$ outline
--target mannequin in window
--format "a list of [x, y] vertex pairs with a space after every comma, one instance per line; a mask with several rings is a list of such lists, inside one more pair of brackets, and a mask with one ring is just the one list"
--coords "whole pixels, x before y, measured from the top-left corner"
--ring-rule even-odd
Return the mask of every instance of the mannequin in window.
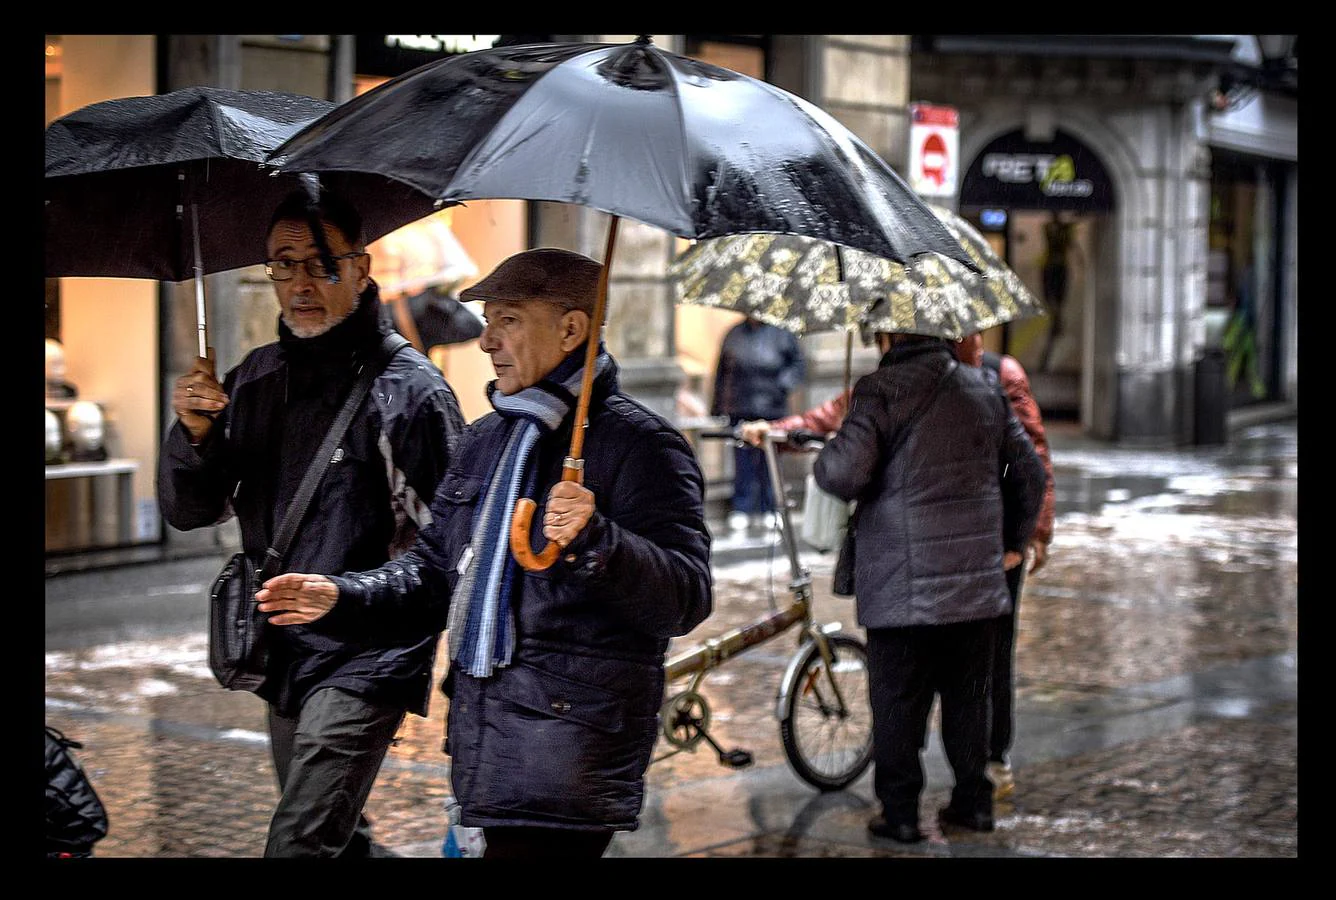
[[77, 388], [66, 381], [66, 372], [65, 357], [63, 347], [59, 341], [48, 338], [45, 342], [45, 365], [46, 399], [72, 399], [78, 396]]
[[1043, 299], [1049, 315], [1050, 327], [1038, 369], [1045, 372], [1050, 371], [1052, 351], [1064, 328], [1064, 310], [1069, 280], [1070, 263], [1074, 260], [1083, 262], [1076, 234], [1076, 223], [1063, 220], [1057, 210], [1051, 212], [1051, 220], [1044, 225], [1045, 248], [1041, 258]]

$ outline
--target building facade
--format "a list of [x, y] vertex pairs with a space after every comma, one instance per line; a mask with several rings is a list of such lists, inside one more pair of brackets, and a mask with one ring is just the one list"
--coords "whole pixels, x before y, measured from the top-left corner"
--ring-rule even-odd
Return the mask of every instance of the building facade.
[[[1046, 298], [1050, 316], [1001, 328], [985, 339], [1023, 360], [1046, 415], [1076, 419], [1091, 437], [1130, 443], [1171, 445], [1222, 441], [1225, 416], [1259, 407], [1298, 409], [1298, 265], [1297, 40], [1292, 36], [655, 35], [656, 45], [759, 77], [814, 102], [840, 120], [899, 172], [908, 173], [912, 106], [927, 102], [957, 111], [958, 125], [955, 191], [943, 201], [977, 223], [1031, 289]], [[70, 382], [105, 409], [108, 444], [134, 467], [131, 511], [102, 497], [111, 487], [92, 478], [82, 494], [48, 477], [48, 555], [106, 547], [153, 552], [214, 552], [229, 539], [225, 528], [181, 534], [158, 522], [152, 476], [158, 441], [170, 420], [170, 385], [196, 354], [194, 286], [106, 279], [52, 279], [47, 281], [47, 337], [62, 342]], [[47, 120], [99, 100], [201, 85], [289, 91], [342, 102], [422, 63], [495, 44], [553, 40], [628, 41], [636, 35], [76, 35], [48, 36]], [[689, 423], [708, 394], [716, 352], [734, 314], [675, 306], [665, 269], [686, 243], [653, 227], [622, 221], [611, 273], [606, 339], [621, 363], [626, 388], [662, 413]], [[533, 246], [562, 246], [602, 259], [609, 217], [563, 204], [492, 201], [451, 210], [449, 226], [482, 275], [511, 253]], [[273, 339], [277, 312], [270, 286], [259, 267], [206, 276], [210, 334], [220, 372], [253, 347]], [[804, 337], [810, 382], [794, 398], [795, 409], [822, 401], [877, 363], [874, 352], [834, 334]], [[487, 411], [482, 391], [491, 369], [475, 344], [434, 356], [461, 397], [467, 418]], [[727, 455], [713, 441], [700, 448], [715, 490], [726, 485]]]

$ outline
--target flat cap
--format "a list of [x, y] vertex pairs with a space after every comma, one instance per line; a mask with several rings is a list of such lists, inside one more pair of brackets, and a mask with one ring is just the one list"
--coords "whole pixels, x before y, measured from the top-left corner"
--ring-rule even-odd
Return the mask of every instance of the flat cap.
[[512, 255], [501, 263], [481, 281], [459, 293], [462, 300], [522, 302], [532, 300], [542, 300], [558, 304], [567, 309], [579, 309], [592, 314], [597, 298], [598, 281], [602, 266], [592, 259], [581, 254], [557, 248], [538, 248]]

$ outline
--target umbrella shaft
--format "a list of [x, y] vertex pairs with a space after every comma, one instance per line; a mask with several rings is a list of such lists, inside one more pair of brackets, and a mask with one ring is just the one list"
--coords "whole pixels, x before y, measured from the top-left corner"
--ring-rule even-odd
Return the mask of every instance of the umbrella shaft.
[[605, 312], [610, 269], [620, 217], [613, 214], [610, 220], [603, 265], [599, 276], [597, 298], [588, 338], [581, 392], [578, 403], [576, 418], [573, 426], [569, 457], [575, 461], [581, 458], [584, 430], [601, 333]]
[[200, 244], [197, 205], [192, 201], [191, 206], [192, 230], [197, 316], [198, 348], [200, 358], [208, 358], [207, 347], [205, 298], [204, 293], [202, 256]]
[[204, 289], [202, 275], [197, 268], [195, 281], [196, 291], [198, 348], [200, 358], [207, 358], [206, 314], [205, 309]]

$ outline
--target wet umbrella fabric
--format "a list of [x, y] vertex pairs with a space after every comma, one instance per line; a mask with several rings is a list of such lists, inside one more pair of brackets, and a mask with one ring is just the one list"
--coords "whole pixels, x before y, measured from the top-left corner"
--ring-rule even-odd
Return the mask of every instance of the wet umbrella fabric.
[[[978, 268], [977, 272], [944, 257], [922, 256], [903, 264], [801, 236], [765, 234], [737, 235], [699, 242], [682, 253], [669, 267], [678, 303], [733, 310], [799, 333], [866, 328], [871, 331], [924, 334], [956, 339], [1008, 322], [1045, 313], [1042, 304], [969, 222], [947, 209], [931, 207]], [[871, 308], [880, 297], [888, 302]]]
[[639, 221], [694, 240], [744, 232], [802, 233], [901, 261], [931, 251], [969, 262], [963, 251], [903, 180], [860, 140], [821, 109], [764, 81], [661, 50], [645, 39], [628, 44], [538, 44], [492, 48], [431, 62], [345, 103], [277, 148], [271, 158], [284, 172], [372, 172], [400, 180], [438, 198], [453, 201], [508, 198], [573, 203]]
[[[54, 120], [46, 129], [45, 210], [45, 275], [50, 276], [130, 277], [177, 281], [263, 262], [270, 215], [285, 195], [301, 186], [312, 187], [312, 179], [279, 174], [265, 163], [266, 155], [285, 139], [336, 107], [333, 103], [291, 93], [194, 87], [159, 95], [124, 98], [93, 104]], [[368, 241], [434, 211], [433, 200], [401, 183], [383, 177], [352, 174], [321, 179], [320, 183], [345, 195], [361, 212]]]

